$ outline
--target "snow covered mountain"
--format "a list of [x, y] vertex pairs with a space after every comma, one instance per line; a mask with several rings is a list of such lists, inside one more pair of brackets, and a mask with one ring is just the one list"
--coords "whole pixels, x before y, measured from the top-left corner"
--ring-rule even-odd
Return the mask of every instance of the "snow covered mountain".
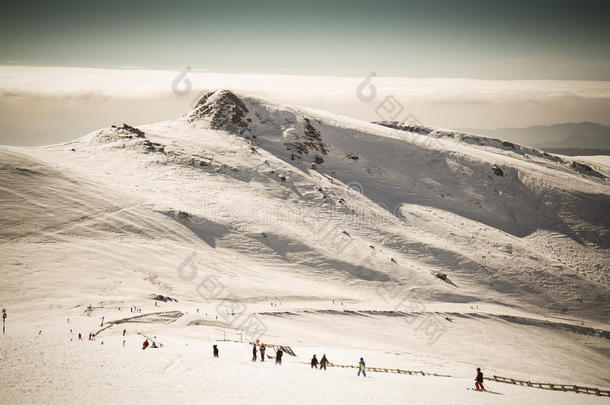
[[[17, 339], [41, 330], [57, 343], [52, 353], [73, 350], [66, 341], [66, 317], [81, 328], [92, 328], [102, 316], [117, 323], [99, 334], [120, 353], [122, 323], [148, 336], [155, 334], [174, 346], [172, 355], [182, 359], [189, 355], [182, 342], [196, 350], [227, 334], [246, 340], [259, 335], [267, 342], [290, 345], [306, 357], [310, 351], [333, 353], [337, 363], [351, 363], [363, 354], [381, 366], [424, 369], [469, 378], [473, 365], [484, 364], [487, 370], [513, 376], [609, 386], [610, 258], [610, 168], [490, 138], [400, 123], [370, 123], [220, 90], [204, 94], [194, 110], [175, 120], [134, 127], [126, 124], [110, 126], [65, 144], [34, 148], [0, 147], [1, 208], [0, 247], [2, 253], [0, 303], [14, 313], [12, 337], [3, 339], [3, 353], [9, 364], [23, 359], [4, 350], [25, 350], [41, 340], [24, 341]], [[128, 321], [127, 307], [143, 307], [145, 315], [163, 310], [179, 314], [169, 321], [157, 317]], [[9, 381], [19, 382], [18, 372], [1, 365]], [[25, 403], [33, 398], [12, 387], [10, 393]], [[576, 394], [548, 393], [548, 402]], [[417, 325], [434, 320], [434, 333]], [[257, 334], [247, 327], [253, 319], [260, 323]], [[141, 353], [132, 351], [132, 361], [138, 363]], [[97, 346], [94, 356], [105, 356]]]

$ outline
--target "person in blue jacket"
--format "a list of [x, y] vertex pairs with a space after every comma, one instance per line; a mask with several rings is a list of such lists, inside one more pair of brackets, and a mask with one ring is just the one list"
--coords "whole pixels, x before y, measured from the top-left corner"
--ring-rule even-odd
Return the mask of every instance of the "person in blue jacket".
[[365, 366], [365, 362], [361, 356], [358, 367], [359, 368], [357, 376], [360, 376], [361, 372], [365, 378], [366, 377]]

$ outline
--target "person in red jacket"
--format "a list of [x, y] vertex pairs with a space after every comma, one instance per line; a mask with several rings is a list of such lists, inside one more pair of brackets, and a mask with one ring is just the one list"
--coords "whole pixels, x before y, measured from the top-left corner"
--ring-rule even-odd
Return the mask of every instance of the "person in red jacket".
[[265, 348], [264, 344], [261, 344], [260, 348], [261, 362], [264, 362], [265, 357], [265, 353], [266, 347]]
[[482, 373], [480, 368], [477, 368], [477, 374], [475, 380], [475, 389], [478, 390], [485, 390], [484, 386], [483, 385], [483, 373]]
[[142, 351], [143, 350], [145, 350], [149, 345], [148, 339], [147, 341], [146, 339], [143, 343]]

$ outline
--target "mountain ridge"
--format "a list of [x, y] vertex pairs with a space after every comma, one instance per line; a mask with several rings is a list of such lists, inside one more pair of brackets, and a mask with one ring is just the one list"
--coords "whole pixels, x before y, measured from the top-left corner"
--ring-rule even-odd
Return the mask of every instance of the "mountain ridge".
[[506, 140], [548, 151], [561, 149], [565, 150], [572, 149], [597, 149], [601, 151], [606, 151], [610, 150], [610, 127], [600, 124], [588, 121], [546, 125], [540, 125], [527, 127], [517, 128], [481, 129], [464, 129], [465, 132], [479, 133], [484, 135], [506, 139]]

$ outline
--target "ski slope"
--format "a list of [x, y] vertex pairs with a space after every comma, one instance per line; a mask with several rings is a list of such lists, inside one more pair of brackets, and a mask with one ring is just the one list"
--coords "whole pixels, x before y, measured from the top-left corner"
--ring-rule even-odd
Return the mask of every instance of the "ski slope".
[[[211, 400], [222, 403], [305, 403], [325, 398], [333, 402], [496, 403], [600, 403], [604, 398], [488, 383], [499, 394], [469, 392], [477, 365], [488, 375], [603, 387], [610, 387], [608, 266], [610, 194], [608, 167], [594, 162], [553, 155], [490, 138], [438, 129], [406, 128], [394, 123], [375, 124], [226, 91], [206, 93], [194, 110], [175, 120], [140, 126], [114, 125], [65, 144], [32, 148], [0, 147], [0, 233], [1, 265], [0, 305], [9, 311], [7, 335], [1, 338], [0, 365], [5, 382], [0, 402], [109, 403], [146, 402], [163, 398], [183, 403]], [[353, 369], [310, 370], [307, 363], [314, 352], [340, 364], [355, 364], [362, 355], [370, 366], [423, 370], [453, 377], [422, 377], [375, 373], [357, 380]], [[249, 340], [292, 346], [297, 355], [280, 366], [250, 362]], [[142, 351], [139, 333], [158, 337], [164, 348]], [[221, 359], [211, 358], [211, 343], [224, 338], [240, 342], [220, 342]], [[113, 325], [89, 342], [85, 336], [100, 329], [101, 318]], [[181, 315], [168, 318], [149, 314], [166, 311]], [[143, 316], [127, 321], [136, 305]], [[155, 301], [158, 294], [178, 301]]]

